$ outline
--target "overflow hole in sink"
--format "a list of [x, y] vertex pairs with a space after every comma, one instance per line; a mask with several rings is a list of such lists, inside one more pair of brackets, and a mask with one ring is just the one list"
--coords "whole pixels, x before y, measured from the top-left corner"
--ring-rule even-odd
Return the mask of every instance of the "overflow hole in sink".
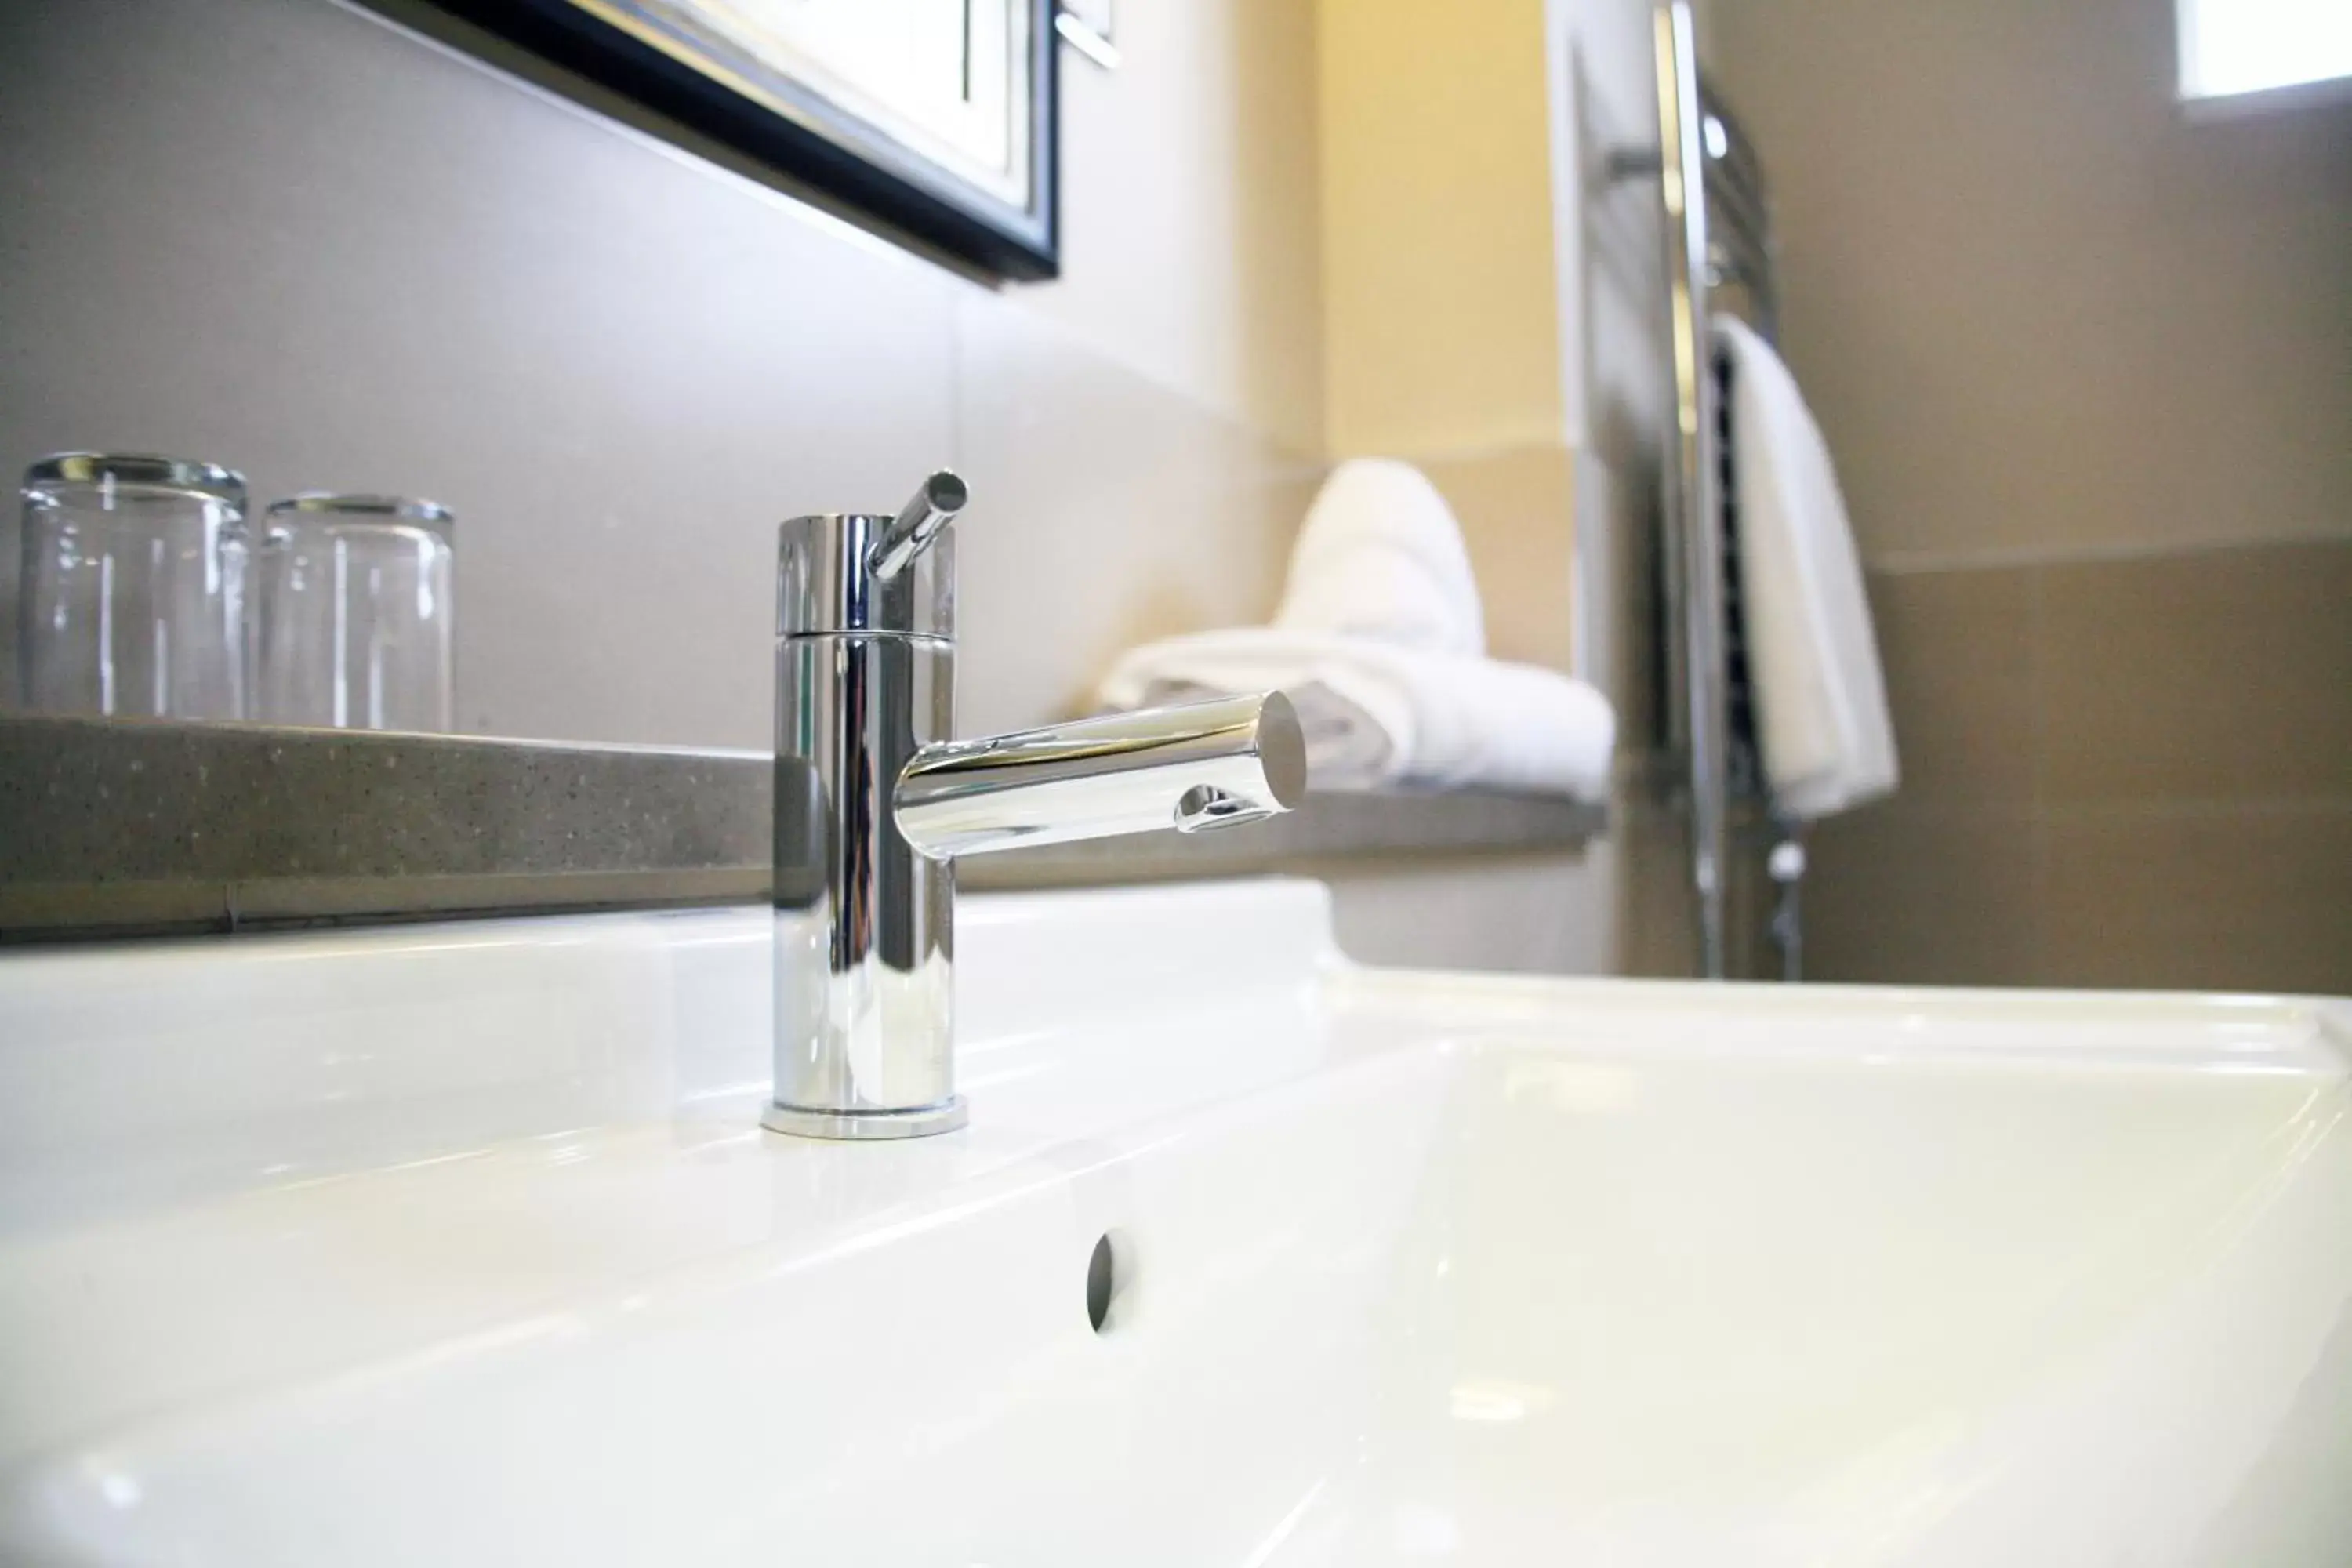
[[1118, 1277], [1118, 1250], [1108, 1233], [1097, 1238], [1091, 1251], [1086, 1272], [1085, 1295], [1088, 1321], [1096, 1334], [1103, 1333], [1115, 1298], [1122, 1282]]

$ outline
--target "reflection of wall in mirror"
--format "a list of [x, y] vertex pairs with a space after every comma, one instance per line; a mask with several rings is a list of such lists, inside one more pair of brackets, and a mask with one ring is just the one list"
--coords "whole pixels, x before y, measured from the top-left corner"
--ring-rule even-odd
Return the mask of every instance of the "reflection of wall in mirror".
[[588, 8], [648, 23], [667, 35], [722, 39], [763, 70], [803, 86], [889, 137], [1017, 205], [1028, 200], [1028, 8], [1024, 0], [581, 0]]

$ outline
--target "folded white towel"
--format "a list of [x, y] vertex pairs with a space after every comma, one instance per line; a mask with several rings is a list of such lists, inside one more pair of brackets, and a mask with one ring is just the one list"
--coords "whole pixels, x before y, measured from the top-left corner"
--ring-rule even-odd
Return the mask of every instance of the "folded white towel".
[[1470, 657], [1484, 654], [1483, 615], [1476, 584], [1456, 521], [1442, 495], [1422, 472], [1408, 463], [1387, 458], [1354, 458], [1339, 464], [1320, 489], [1294, 544], [1284, 598], [1273, 625], [1300, 633], [1370, 638], [1397, 645]]
[[1859, 556], [1825, 442], [1786, 366], [1768, 342], [1738, 320], [1717, 317], [1714, 335], [1732, 362], [1730, 436], [1740, 524], [1738, 547], [1763, 767], [1780, 811], [1811, 819], [1857, 805], [1893, 791], [1900, 775]]
[[1553, 671], [1486, 659], [1480, 599], [1456, 521], [1436, 488], [1414, 467], [1390, 459], [1351, 459], [1337, 468], [1315, 500], [1294, 549], [1286, 593], [1273, 626], [1215, 631], [1157, 642], [1124, 654], [1102, 682], [1097, 695], [1107, 707], [1132, 708], [1203, 695], [1283, 688], [1297, 708], [1307, 743], [1310, 781], [1317, 789], [1475, 786], [1605, 798], [1614, 737], [1614, 713], [1597, 689]]
[[1268, 628], [1241, 628], [1171, 638], [1129, 651], [1102, 680], [1098, 695], [1111, 708], [1133, 708], [1208, 692], [1228, 693], [1282, 688], [1297, 706], [1307, 738], [1310, 783], [1321, 789], [1486, 787], [1606, 799], [1615, 721], [1610, 703], [1593, 687], [1547, 669], [1351, 637]]

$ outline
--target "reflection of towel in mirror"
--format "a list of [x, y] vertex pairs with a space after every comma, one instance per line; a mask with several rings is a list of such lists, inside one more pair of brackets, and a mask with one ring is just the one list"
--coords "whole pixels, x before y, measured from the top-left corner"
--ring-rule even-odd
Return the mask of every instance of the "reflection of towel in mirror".
[[1273, 626], [1209, 632], [1152, 643], [1122, 655], [1099, 686], [1100, 700], [1113, 709], [1276, 687], [1290, 694], [1306, 733], [1311, 782], [1318, 789], [1480, 786], [1604, 798], [1615, 722], [1608, 702], [1591, 686], [1547, 669], [1486, 659], [1479, 598], [1457, 524], [1441, 495], [1415, 468], [1388, 459], [1355, 459], [1339, 466], [1318, 496], [1294, 548], [1285, 595]]

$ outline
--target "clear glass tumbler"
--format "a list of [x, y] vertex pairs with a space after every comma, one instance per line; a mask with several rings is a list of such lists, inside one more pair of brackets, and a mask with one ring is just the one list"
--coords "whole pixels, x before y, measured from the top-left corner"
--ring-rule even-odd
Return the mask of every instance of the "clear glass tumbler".
[[454, 728], [454, 520], [448, 510], [430, 501], [398, 497], [306, 493], [268, 506], [256, 554], [255, 681], [258, 715], [267, 721], [324, 727], [446, 732]]
[[46, 457], [27, 469], [22, 488], [22, 569], [18, 605], [19, 679], [26, 706], [47, 713], [236, 721], [247, 716], [245, 677], [246, 484], [239, 474], [216, 465], [158, 456], [71, 453]]

